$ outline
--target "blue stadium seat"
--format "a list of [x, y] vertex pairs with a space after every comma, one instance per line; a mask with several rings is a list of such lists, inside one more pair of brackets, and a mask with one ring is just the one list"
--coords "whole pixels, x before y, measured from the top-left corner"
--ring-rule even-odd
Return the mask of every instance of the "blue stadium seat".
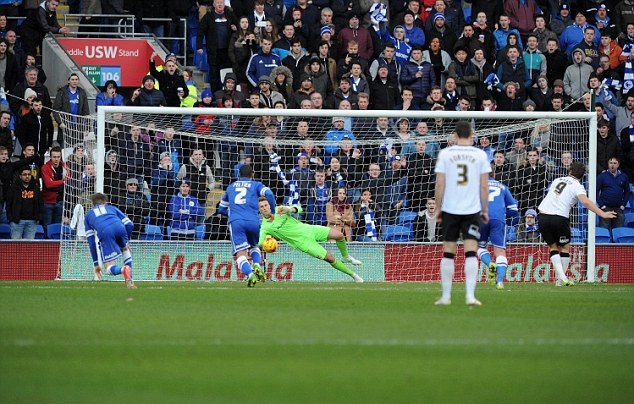
[[389, 225], [384, 227], [383, 233], [383, 237], [384, 241], [389, 242], [410, 242], [414, 240], [413, 232], [411, 227], [406, 225]]
[[402, 210], [399, 215], [398, 222], [398, 224], [407, 224], [412, 223], [416, 220], [417, 214], [417, 212], [412, 211], [408, 210]]
[[53, 240], [60, 240], [61, 238], [62, 224], [60, 223], [52, 223], [48, 225], [47, 224], [46, 230], [47, 238]]
[[11, 229], [9, 224], [3, 223], [1, 224], [0, 225], [0, 239], [11, 239]]
[[596, 227], [595, 239], [596, 243], [611, 243], [612, 241], [611, 235], [609, 229], [601, 227]]
[[634, 243], [634, 228], [622, 227], [612, 228], [612, 235], [615, 243]]
[[44, 229], [42, 225], [37, 225], [35, 237], [35, 239], [45, 239], [45, 233]]
[[163, 240], [163, 235], [162, 228], [158, 226], [154, 225], [146, 224], [145, 227], [145, 233], [140, 236], [141, 241], [142, 240], [147, 240], [151, 241], [158, 240]]
[[585, 238], [582, 231], [579, 229], [575, 227], [571, 227], [571, 243], [583, 244], [585, 242]]
[[625, 216], [624, 227], [627, 227], [634, 228], [634, 212], [627, 212], [629, 213], [625, 213]]
[[206, 229], [205, 224], [201, 224], [201, 225], [196, 226], [196, 239], [199, 240], [203, 240], [204, 238], [205, 233]]
[[69, 226], [65, 224], [63, 224], [61, 229], [62, 233], [62, 239], [65, 240], [72, 240], [76, 239], [76, 231]]

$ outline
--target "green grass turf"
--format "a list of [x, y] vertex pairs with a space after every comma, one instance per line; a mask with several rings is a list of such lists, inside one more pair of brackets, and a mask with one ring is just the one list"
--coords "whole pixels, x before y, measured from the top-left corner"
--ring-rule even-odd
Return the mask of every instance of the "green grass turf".
[[573, 288], [556, 288], [551, 284], [509, 284], [504, 292], [479, 283], [477, 295], [484, 305], [473, 309], [463, 305], [464, 284], [454, 284], [452, 307], [432, 306], [439, 293], [439, 284], [267, 283], [248, 290], [243, 283], [138, 283], [138, 290], [126, 290], [121, 282], [0, 282], [0, 403], [394, 403], [446, 403], [553, 402], [576, 403], [631, 402], [634, 391], [634, 285], [579, 285]]

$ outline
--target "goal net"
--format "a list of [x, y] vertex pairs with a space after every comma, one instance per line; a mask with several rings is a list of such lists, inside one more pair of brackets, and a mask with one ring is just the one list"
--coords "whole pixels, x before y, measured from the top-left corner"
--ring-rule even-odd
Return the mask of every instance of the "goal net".
[[[593, 200], [596, 164], [590, 151], [596, 141], [596, 119], [594, 113], [544, 113], [312, 110], [263, 109], [110, 107], [100, 109], [97, 117], [62, 117], [67, 123], [65, 161], [75, 160], [74, 150], [82, 147], [88, 160], [75, 164], [77, 173], [66, 187], [64, 216], [74, 224], [71, 235], [63, 236], [60, 257], [62, 279], [92, 279], [92, 267], [79, 216], [91, 208], [89, 196], [95, 191], [104, 192], [116, 206], [129, 216], [135, 226], [132, 238], [135, 280], [242, 280], [233, 260], [225, 221], [216, 211], [219, 200], [243, 163], [253, 165], [256, 178], [272, 188], [278, 203], [300, 203], [304, 210], [300, 218], [309, 223], [340, 228], [348, 238], [350, 253], [364, 264], [355, 270], [368, 281], [438, 281], [442, 247], [439, 228], [427, 214], [434, 211], [435, 159], [441, 149], [454, 143], [453, 130], [457, 120], [470, 120], [475, 128], [476, 144], [490, 155], [495, 178], [506, 184], [519, 203], [520, 215], [507, 218], [507, 281], [552, 282], [556, 278], [549, 262], [549, 253], [530, 223], [525, 222], [526, 214], [537, 209], [551, 180], [566, 175], [571, 160], [583, 161], [589, 168], [584, 184]], [[277, 252], [266, 257], [266, 269], [272, 280], [329, 281], [347, 280], [346, 276], [332, 270], [328, 264], [291, 249], [282, 242]], [[607, 271], [595, 270], [594, 216], [579, 204], [571, 214], [573, 248], [568, 276], [579, 281], [607, 281]], [[456, 278], [462, 280], [462, 253], [458, 251]], [[486, 269], [481, 265], [480, 280], [486, 280]], [[326, 244], [327, 249], [339, 254], [334, 244]]]

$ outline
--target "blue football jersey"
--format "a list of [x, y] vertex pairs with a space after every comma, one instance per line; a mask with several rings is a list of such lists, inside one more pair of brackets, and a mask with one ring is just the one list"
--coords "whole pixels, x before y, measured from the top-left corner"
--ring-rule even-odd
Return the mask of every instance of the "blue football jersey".
[[[87, 240], [94, 265], [98, 265], [98, 254], [101, 253], [101, 257], [103, 262], [111, 261], [121, 256], [121, 249], [126, 246], [131, 235], [134, 225], [128, 217], [116, 207], [109, 205], [99, 204], [92, 209], [86, 214], [84, 222], [86, 230]], [[95, 236], [99, 237], [100, 243], [100, 251], [98, 251], [95, 240]]]
[[85, 226], [88, 236], [96, 234], [99, 236], [101, 231], [102, 232], [120, 227], [133, 227], [133, 224], [125, 214], [115, 207], [111, 205], [98, 205], [86, 213], [85, 220]]
[[489, 197], [488, 201], [489, 211], [489, 219], [493, 219], [505, 222], [507, 216], [512, 217], [517, 215], [518, 211], [517, 202], [508, 189], [503, 183], [493, 179], [489, 179], [488, 183], [489, 191]]
[[229, 223], [238, 220], [243, 220], [259, 222], [258, 198], [263, 195], [268, 199], [272, 209], [275, 209], [275, 203], [274, 196], [271, 190], [261, 182], [244, 178], [242, 178], [229, 185], [220, 202], [220, 207], [222, 211], [228, 209]]

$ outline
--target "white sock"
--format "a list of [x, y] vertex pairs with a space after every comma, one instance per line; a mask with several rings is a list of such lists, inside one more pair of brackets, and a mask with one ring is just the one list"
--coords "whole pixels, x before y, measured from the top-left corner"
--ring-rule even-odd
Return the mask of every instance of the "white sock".
[[442, 295], [442, 299], [448, 300], [451, 299], [451, 293], [453, 278], [455, 267], [454, 259], [447, 258], [443, 257], [441, 261], [441, 275]]
[[557, 254], [552, 256], [551, 255], [550, 259], [557, 276], [557, 279], [564, 281], [568, 279], [567, 278], [563, 270], [562, 260], [559, 254]]
[[465, 260], [465, 269], [464, 267], [465, 275], [465, 280], [466, 296], [465, 294], [467, 300], [475, 299], [475, 290], [477, 278], [478, 265], [478, 261], [476, 257], [467, 257]]
[[561, 256], [562, 268], [564, 275], [567, 271], [571, 260], [570, 256], [565, 256], [567, 257]]

